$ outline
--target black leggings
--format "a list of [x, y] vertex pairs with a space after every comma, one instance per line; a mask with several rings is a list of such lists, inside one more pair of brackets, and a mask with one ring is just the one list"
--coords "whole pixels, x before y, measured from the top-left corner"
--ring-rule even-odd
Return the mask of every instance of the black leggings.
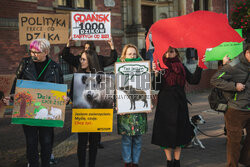
[[38, 145], [38, 141], [40, 141], [41, 151], [41, 159], [42, 167], [49, 167], [50, 165], [50, 163], [49, 163], [52, 150], [53, 140], [53, 128], [51, 127], [45, 127], [31, 126], [23, 125], [24, 135], [25, 133], [26, 139], [26, 150], [28, 162], [30, 165], [30, 167], [39, 167], [39, 156]]
[[95, 162], [97, 153], [97, 149], [99, 140], [100, 133], [78, 133], [78, 147], [77, 152], [79, 164], [79, 167], [85, 167], [86, 155], [87, 142], [89, 141], [89, 160], [88, 165], [89, 167], [93, 167], [95, 166]]

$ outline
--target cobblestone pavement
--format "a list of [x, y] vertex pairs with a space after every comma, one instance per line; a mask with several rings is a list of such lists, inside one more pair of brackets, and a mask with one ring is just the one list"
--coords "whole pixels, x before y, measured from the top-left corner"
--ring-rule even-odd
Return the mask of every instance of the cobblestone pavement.
[[[192, 148], [182, 150], [181, 165], [183, 167], [225, 167], [226, 161], [226, 137], [223, 135], [219, 137], [209, 137], [199, 134], [198, 138], [200, 139], [206, 148], [204, 150], [196, 146]], [[8, 123], [2, 123], [0, 129], [0, 135], [4, 134], [4, 140], [0, 139], [1, 152], [0, 159], [0, 166], [6, 166], [21, 167], [25, 166], [25, 148], [24, 137], [21, 126], [13, 128], [14, 124], [10, 126], [9, 129], [3, 127]], [[68, 111], [64, 129], [56, 128], [55, 145], [53, 151], [59, 163], [51, 167], [77, 167], [78, 163], [76, 154], [77, 138], [76, 134], [72, 134], [69, 138], [70, 133], [69, 133], [71, 121], [70, 111]], [[224, 123], [223, 114], [219, 114], [216, 112], [210, 110], [207, 101], [208, 91], [203, 91], [205, 92], [189, 93], [187, 98], [194, 104], [189, 107], [190, 116], [197, 114], [201, 114], [206, 121], [206, 124], [199, 126], [201, 130], [207, 134], [212, 135], [222, 134], [223, 132]], [[124, 167], [121, 155], [121, 136], [117, 135], [116, 124], [116, 114], [114, 114], [114, 128], [112, 133], [102, 133], [102, 142], [105, 148], [98, 150], [97, 161], [96, 167]], [[163, 150], [157, 146], [151, 144], [152, 127], [154, 116], [154, 112], [148, 114], [148, 124], [149, 130], [143, 137], [142, 151], [139, 165], [142, 167], [166, 167], [166, 162]], [[10, 163], [6, 165], [7, 160], [12, 158], [16, 158], [15, 162]], [[11, 133], [12, 139], [5, 136]]]
[[[199, 138], [202, 142], [206, 148], [204, 150], [196, 146], [194, 148], [184, 149], [182, 150], [181, 165], [183, 167], [225, 167], [226, 161], [226, 137], [223, 135], [219, 137], [209, 137], [199, 134]], [[190, 116], [197, 114], [201, 114], [206, 121], [206, 124], [200, 125], [200, 129], [207, 134], [214, 135], [223, 134], [224, 122], [223, 114], [219, 114], [216, 112], [210, 110], [209, 106], [207, 101], [208, 91], [203, 92], [195, 93], [188, 94], [188, 99], [194, 104], [191, 106], [189, 106], [190, 112]], [[124, 166], [121, 155], [121, 136], [117, 135], [116, 126], [116, 122], [115, 122], [114, 129], [112, 133], [102, 133], [102, 141], [104, 145], [105, 149], [99, 149], [97, 157], [96, 167], [119, 167]], [[163, 150], [157, 146], [151, 144], [152, 127], [154, 116], [154, 112], [149, 114], [148, 115], [148, 125], [149, 129], [147, 134], [143, 135], [143, 140], [141, 156], [139, 165], [142, 167], [165, 167], [166, 163], [165, 156]], [[71, 139], [71, 143], [75, 143], [71, 150], [62, 156], [62, 154], [57, 154], [59, 162], [56, 166], [61, 167], [78, 167], [76, 152], [76, 145], [77, 139], [75, 134]], [[114, 122], [116, 119], [114, 115], [114, 117]]]

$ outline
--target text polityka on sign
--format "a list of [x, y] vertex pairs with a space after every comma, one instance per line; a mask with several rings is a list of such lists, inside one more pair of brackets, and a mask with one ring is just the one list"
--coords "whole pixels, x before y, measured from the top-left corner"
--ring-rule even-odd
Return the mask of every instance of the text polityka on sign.
[[51, 44], [62, 44], [67, 42], [68, 36], [64, 34], [68, 34], [69, 22], [69, 16], [66, 14], [45, 14], [25, 13], [20, 13], [19, 16], [19, 37], [20, 45], [25, 44], [29, 44], [32, 40], [40, 38], [44, 38], [48, 40]]

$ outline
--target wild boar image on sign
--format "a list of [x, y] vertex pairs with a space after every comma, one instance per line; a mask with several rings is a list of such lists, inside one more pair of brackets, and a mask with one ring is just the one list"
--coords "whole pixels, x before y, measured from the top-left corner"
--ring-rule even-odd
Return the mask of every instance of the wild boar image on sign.
[[74, 74], [73, 95], [73, 108], [80, 108], [84, 109], [89, 108], [93, 109], [104, 108], [113, 108], [114, 85], [114, 75], [110, 74], [93, 74], [78, 73]]
[[138, 61], [136, 62], [118, 62], [115, 64], [116, 84], [116, 99], [117, 113], [135, 113], [150, 112], [151, 110], [151, 86], [150, 69], [150, 65], [149, 61]]
[[72, 125], [72, 133], [79, 132], [112, 132], [113, 126], [113, 107], [114, 85], [114, 74], [97, 74], [75, 73], [73, 81], [73, 96]]

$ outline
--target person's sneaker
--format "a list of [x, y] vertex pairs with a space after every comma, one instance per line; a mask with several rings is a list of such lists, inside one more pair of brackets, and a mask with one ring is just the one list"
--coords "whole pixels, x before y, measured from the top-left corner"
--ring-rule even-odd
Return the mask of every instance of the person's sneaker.
[[54, 159], [50, 159], [50, 165], [54, 165], [58, 163], [58, 161], [57, 160], [53, 158]]

